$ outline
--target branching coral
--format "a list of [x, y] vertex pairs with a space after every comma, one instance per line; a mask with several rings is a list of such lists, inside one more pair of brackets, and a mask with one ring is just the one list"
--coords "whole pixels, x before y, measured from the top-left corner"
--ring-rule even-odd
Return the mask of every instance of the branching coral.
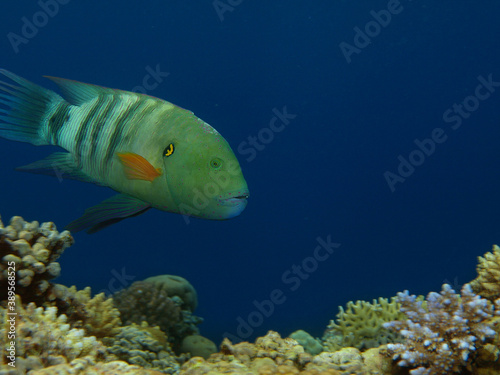
[[485, 254], [484, 257], [478, 257], [477, 271], [478, 275], [470, 284], [473, 291], [483, 297], [492, 301], [496, 299], [500, 298], [500, 248], [496, 245], [494, 245], [492, 251]]
[[404, 318], [404, 314], [400, 313], [399, 306], [393, 297], [390, 302], [387, 298], [380, 298], [372, 303], [364, 301], [348, 302], [346, 310], [340, 307], [336, 322], [332, 320], [323, 338], [323, 346], [330, 351], [335, 351], [345, 347], [355, 347], [361, 350], [378, 346], [382, 344], [398, 342], [402, 339], [398, 334], [384, 328], [383, 323]]
[[[68, 363], [78, 358], [87, 358], [92, 361], [104, 360], [107, 352], [105, 346], [94, 337], [86, 336], [84, 330], [73, 328], [68, 324], [66, 315], [57, 315], [57, 309], [53, 307], [42, 308], [30, 303], [25, 309], [18, 298], [16, 304], [17, 313], [16, 346], [16, 354], [23, 371], [42, 368], [64, 363]], [[0, 334], [5, 337], [3, 329]]]
[[404, 321], [394, 321], [383, 325], [400, 333], [406, 340], [404, 344], [387, 344], [388, 351], [395, 359], [399, 359], [398, 365], [406, 367], [417, 367], [409, 372], [413, 375], [441, 375], [457, 373], [471, 364], [471, 356], [487, 339], [495, 336], [495, 331], [489, 327], [488, 319], [492, 318], [495, 313], [493, 306], [489, 301], [474, 294], [468, 284], [463, 287], [460, 296], [448, 285], [444, 284], [441, 293], [428, 293], [426, 309], [423, 301], [418, 301], [416, 296], [409, 295], [408, 291], [398, 294], [397, 300], [401, 305], [401, 311], [407, 315], [408, 319]]
[[68, 231], [59, 233], [53, 223], [49, 222], [40, 224], [35, 221], [30, 223], [25, 221], [20, 216], [15, 216], [10, 220], [10, 224], [5, 228], [0, 220], [0, 300], [6, 300], [7, 286], [8, 266], [15, 264], [17, 288], [16, 293], [20, 295], [25, 303], [34, 302], [39, 305], [43, 302], [53, 285], [48, 281], [60, 275], [60, 265], [56, 261], [66, 248], [73, 244], [73, 239]]

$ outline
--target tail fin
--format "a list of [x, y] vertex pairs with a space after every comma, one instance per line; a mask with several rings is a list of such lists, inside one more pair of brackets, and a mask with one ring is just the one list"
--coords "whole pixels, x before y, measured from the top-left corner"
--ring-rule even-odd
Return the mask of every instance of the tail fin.
[[0, 81], [0, 137], [11, 140], [31, 143], [35, 145], [45, 145], [50, 144], [50, 137], [48, 137], [48, 121], [49, 117], [56, 109], [58, 105], [63, 99], [53, 91], [43, 88], [24, 79], [6, 70], [0, 69], [0, 74], [10, 79], [15, 84]]

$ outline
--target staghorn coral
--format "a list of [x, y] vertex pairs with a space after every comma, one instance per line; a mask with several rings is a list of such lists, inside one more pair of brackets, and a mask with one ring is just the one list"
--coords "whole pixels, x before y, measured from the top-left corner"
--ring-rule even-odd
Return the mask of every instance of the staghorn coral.
[[470, 282], [470, 285], [473, 291], [477, 294], [492, 301], [500, 298], [500, 248], [496, 245], [494, 245], [492, 251], [485, 254], [484, 257], [478, 257], [478, 264], [476, 269], [478, 274], [477, 278]]
[[348, 302], [346, 310], [340, 307], [336, 322], [332, 320], [329, 325], [322, 339], [325, 350], [333, 352], [344, 347], [355, 347], [361, 350], [376, 347], [383, 344], [401, 341], [401, 336], [383, 327], [384, 323], [404, 318], [404, 314], [400, 312], [399, 305], [393, 296], [390, 301], [385, 298], [380, 298], [371, 303], [364, 301]]
[[258, 338], [254, 344], [244, 342], [233, 345], [228, 339], [223, 340], [220, 353], [211, 355], [207, 360], [197, 357], [191, 359], [182, 366], [179, 375], [220, 374], [225, 373], [251, 375], [294, 374], [309, 375], [383, 375], [382, 369], [387, 369], [388, 374], [391, 367], [389, 359], [381, 356], [376, 349], [369, 350], [370, 355], [366, 356], [357, 349], [353, 348], [346, 348], [335, 353], [324, 352], [314, 357], [304, 352], [304, 348], [291, 338], [282, 339], [278, 333], [269, 330], [266, 336]]
[[48, 281], [60, 275], [60, 266], [57, 260], [67, 247], [71, 246], [74, 241], [69, 231], [58, 232], [54, 224], [50, 222], [40, 224], [35, 221], [30, 223], [17, 216], [11, 218], [9, 225], [5, 227], [0, 219], [0, 300], [5, 301], [7, 297], [8, 266], [15, 264], [16, 280], [16, 292], [26, 303], [33, 302], [40, 306], [50, 292], [52, 284]]
[[119, 359], [131, 364], [140, 366], [144, 368], [158, 370], [164, 373], [173, 374], [179, 370], [179, 365], [175, 356], [172, 352], [167, 341], [165, 334], [157, 327], [150, 327], [145, 322], [140, 326], [134, 324], [120, 328], [119, 333], [108, 343], [109, 347], [109, 351]]
[[495, 332], [489, 325], [488, 319], [492, 318], [495, 312], [493, 306], [489, 301], [474, 294], [468, 284], [463, 287], [460, 296], [448, 285], [444, 283], [441, 293], [431, 292], [427, 297], [427, 309], [422, 301], [418, 301], [415, 295], [410, 296], [408, 291], [398, 294], [397, 300], [401, 305], [401, 309], [409, 318], [405, 321], [393, 321], [384, 325], [388, 328], [393, 329], [401, 334], [407, 340], [402, 344], [387, 344], [388, 353], [399, 360], [398, 365], [404, 367], [410, 367], [414, 368], [409, 372], [413, 375], [441, 375], [459, 373], [466, 368], [471, 370], [472, 354], [482, 347], [485, 340], [495, 336]]
[[[15, 336], [17, 369], [21, 375], [29, 371], [67, 363], [79, 358], [83, 358], [92, 362], [105, 360], [107, 353], [105, 346], [94, 337], [87, 337], [82, 329], [71, 328], [65, 315], [57, 315], [56, 307], [36, 307], [33, 302], [24, 307], [18, 297], [16, 303], [16, 338]], [[5, 331], [7, 327], [3, 326], [0, 332], [0, 337], [5, 338]], [[2, 350], [10, 343], [2, 342]], [[9, 362], [5, 356], [3, 363]], [[3, 316], [6, 311], [1, 308]]]
[[180, 297], [176, 296], [169, 297], [166, 290], [157, 283], [142, 281], [136, 281], [129, 288], [119, 291], [113, 295], [113, 300], [121, 315], [122, 321], [126, 324], [146, 322], [150, 325], [157, 326], [166, 333], [173, 346], [174, 350], [178, 351], [184, 337], [198, 333], [196, 326], [203, 320], [193, 315], [190, 310], [181, 310], [184, 302]]

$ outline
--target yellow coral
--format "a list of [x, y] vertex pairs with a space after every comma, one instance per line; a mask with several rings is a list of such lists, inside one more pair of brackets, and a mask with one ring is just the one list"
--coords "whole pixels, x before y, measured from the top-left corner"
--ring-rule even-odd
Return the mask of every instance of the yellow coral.
[[383, 328], [383, 323], [404, 318], [404, 314], [399, 311], [400, 307], [393, 296], [390, 301], [385, 298], [380, 298], [372, 303], [364, 301], [348, 302], [346, 311], [340, 305], [336, 323], [333, 319], [329, 324], [328, 329], [323, 338], [323, 346], [330, 351], [335, 351], [345, 347], [355, 347], [359, 349], [365, 349], [375, 347], [385, 343], [397, 341], [400, 336]]
[[85, 320], [83, 327], [88, 335], [96, 336], [97, 338], [110, 337], [115, 336], [119, 331], [119, 327], [121, 326], [120, 313], [114, 306], [112, 298], [107, 298], [104, 293], [100, 293], [88, 301], [86, 305], [86, 310], [88, 314]]
[[52, 288], [47, 301], [42, 305], [57, 307], [59, 313], [67, 315], [69, 323], [73, 326], [80, 327], [84, 329], [87, 335], [96, 337], [100, 339], [107, 337], [111, 337], [117, 334], [121, 325], [120, 312], [114, 306], [112, 298], [106, 298], [104, 292], [91, 298], [91, 288], [87, 287], [82, 290], [77, 290], [75, 286], [69, 287], [55, 283]]
[[492, 301], [500, 297], [500, 247], [494, 244], [492, 251], [485, 254], [484, 257], [478, 257], [478, 264], [476, 269], [478, 274], [477, 278], [470, 282], [472, 290], [477, 294]]

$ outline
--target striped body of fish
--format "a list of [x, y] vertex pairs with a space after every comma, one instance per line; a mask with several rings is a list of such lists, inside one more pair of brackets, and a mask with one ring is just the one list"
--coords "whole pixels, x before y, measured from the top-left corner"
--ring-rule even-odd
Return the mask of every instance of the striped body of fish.
[[86, 229], [91, 233], [123, 219], [140, 214], [151, 208], [208, 219], [221, 220], [231, 218], [240, 214], [246, 206], [249, 192], [238, 161], [226, 140], [213, 128], [190, 112], [163, 100], [145, 95], [102, 87], [59, 78], [50, 77], [60, 88], [62, 96], [32, 83], [6, 70], [0, 70], [0, 74], [8, 78], [10, 82], [0, 81], [0, 137], [16, 141], [27, 142], [37, 145], [58, 145], [67, 151], [55, 153], [44, 159], [18, 169], [30, 172], [60, 176], [110, 187], [120, 193], [85, 211], [85, 215], [69, 224], [68, 229], [75, 231]]

